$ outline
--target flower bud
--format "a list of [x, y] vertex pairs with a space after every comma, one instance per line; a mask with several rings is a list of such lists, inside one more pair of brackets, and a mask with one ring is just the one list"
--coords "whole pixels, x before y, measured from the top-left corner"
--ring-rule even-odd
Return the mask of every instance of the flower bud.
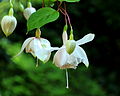
[[63, 43], [64, 45], [67, 40], [68, 40], [68, 36], [66, 31], [64, 31], [62, 35]]
[[32, 5], [29, 1], [28, 3], [28, 8], [25, 9], [23, 13], [23, 14], [26, 19], [27, 20], [28, 20], [32, 13], [36, 12], [36, 9], [32, 7]]
[[3, 31], [6, 36], [10, 36], [8, 35], [12, 34], [16, 27], [17, 23], [17, 21], [15, 17], [14, 16], [10, 16], [6, 15], [8, 16], [4, 16], [1, 21], [1, 26]]
[[76, 46], [76, 42], [73, 40], [67, 40], [65, 46], [66, 44], [66, 50], [68, 54], [71, 54], [74, 50]]

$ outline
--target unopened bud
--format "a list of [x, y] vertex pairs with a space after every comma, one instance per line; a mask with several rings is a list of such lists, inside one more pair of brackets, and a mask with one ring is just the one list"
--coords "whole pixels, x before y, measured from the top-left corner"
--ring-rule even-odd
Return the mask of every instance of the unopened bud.
[[66, 43], [66, 50], [68, 54], [71, 54], [74, 50], [76, 46], [76, 42], [73, 40], [67, 40]]
[[28, 20], [32, 13], [36, 12], [36, 9], [32, 7], [31, 3], [29, 2], [30, 3], [28, 7], [28, 8], [25, 9], [23, 13], [23, 14], [26, 19], [27, 20]]
[[17, 23], [17, 21], [15, 17], [14, 16], [10, 16], [6, 15], [8, 16], [4, 16], [1, 21], [1, 26], [3, 31], [6, 36], [10, 36], [8, 35], [12, 34], [16, 27]]
[[68, 36], [66, 31], [64, 31], [62, 35], [63, 43], [64, 45], [67, 40], [68, 40]]

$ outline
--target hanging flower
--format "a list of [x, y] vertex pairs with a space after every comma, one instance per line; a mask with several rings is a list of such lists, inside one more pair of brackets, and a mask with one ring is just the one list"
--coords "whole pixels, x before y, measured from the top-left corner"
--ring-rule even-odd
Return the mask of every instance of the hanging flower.
[[26, 53], [30, 53], [35, 57], [36, 57], [40, 60], [45, 63], [46, 62], [49, 60], [50, 56], [52, 51], [60, 49], [56, 47], [51, 47], [50, 42], [46, 39], [40, 37], [39, 34], [39, 33], [37, 33], [38, 32], [39, 32], [39, 30], [37, 31], [36, 32], [37, 35], [35, 36], [37, 37], [31, 37], [25, 40], [22, 46], [21, 50], [17, 55], [17, 56], [22, 53], [25, 48], [26, 52]]
[[34, 7], [33, 8], [31, 2], [28, 2], [28, 6], [23, 12], [23, 14], [27, 21], [31, 15], [32, 14], [37, 11], [36, 10]]
[[8, 36], [13, 33], [13, 32], [15, 29], [17, 24], [17, 20], [16, 19], [13, 15], [13, 8], [11, 8], [9, 12], [9, 15], [4, 16], [1, 21], [1, 26], [3, 31], [6, 36]]
[[79, 63], [83, 62], [86, 66], [87, 68], [89, 65], [89, 64], [87, 56], [84, 50], [84, 49], [79, 46], [80, 45], [84, 44], [93, 40], [95, 35], [90, 33], [90, 34], [85, 35], [83, 38], [77, 41], [73, 40], [68, 40], [67, 37], [68, 39], [67, 34], [65, 30], [63, 33], [63, 45], [56, 53], [53, 60], [53, 64], [54, 62], [56, 66], [61, 68], [62, 69], [71, 68], [76, 69], [76, 67], [77, 67]]

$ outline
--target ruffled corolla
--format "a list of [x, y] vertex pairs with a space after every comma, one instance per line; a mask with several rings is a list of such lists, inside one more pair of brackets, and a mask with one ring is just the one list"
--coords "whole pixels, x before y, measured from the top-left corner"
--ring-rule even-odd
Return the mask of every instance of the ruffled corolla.
[[63, 39], [63, 45], [56, 53], [53, 60], [53, 63], [55, 63], [55, 65], [61, 69], [71, 68], [76, 69], [76, 67], [77, 67], [79, 63], [83, 62], [86, 66], [87, 67], [89, 66], [89, 62], [86, 54], [84, 50], [84, 49], [79, 46], [80, 45], [84, 44], [93, 40], [95, 35], [91, 33], [86, 35], [81, 39], [77, 41], [73, 40], [68, 40], [68, 37], [66, 32], [63, 32], [63, 37], [62, 35]]
[[47, 39], [41, 38], [31, 37], [27, 39], [26, 39], [23, 44], [21, 50], [17, 55], [17, 56], [22, 53], [25, 48], [26, 52], [26, 53], [30, 53], [35, 57], [36, 57], [40, 60], [45, 63], [46, 62], [49, 60], [50, 56], [52, 51], [60, 49], [56, 47], [51, 47], [50, 43]]

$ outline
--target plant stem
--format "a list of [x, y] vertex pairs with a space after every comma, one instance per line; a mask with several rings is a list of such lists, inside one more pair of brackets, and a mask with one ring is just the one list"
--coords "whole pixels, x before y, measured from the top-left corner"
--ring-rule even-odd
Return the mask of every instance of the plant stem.
[[66, 81], [67, 83], [66, 88], [69, 88], [69, 83], [68, 78], [69, 80], [68, 76], [68, 72], [66, 68]]
[[36, 67], [40, 66], [39, 65], [39, 61], [37, 57]]

